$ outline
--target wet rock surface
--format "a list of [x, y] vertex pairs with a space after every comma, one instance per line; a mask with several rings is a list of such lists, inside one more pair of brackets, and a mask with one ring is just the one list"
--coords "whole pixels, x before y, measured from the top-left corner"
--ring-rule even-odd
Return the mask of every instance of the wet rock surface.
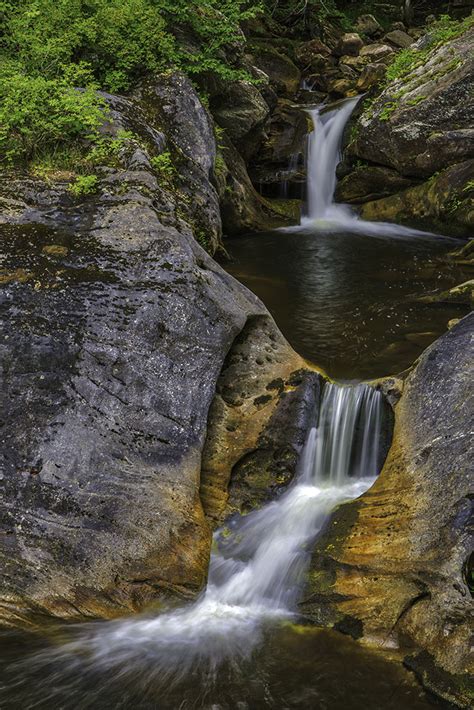
[[[102, 169], [97, 194], [74, 199], [64, 182], [48, 183], [20, 176], [3, 178], [1, 303], [4, 334], [1, 346], [2, 380], [2, 439], [0, 541], [0, 623], [29, 624], [43, 614], [64, 618], [109, 617], [175, 596], [188, 597], [198, 593], [206, 579], [213, 522], [205, 517], [200, 494], [201, 453], [206, 439], [208, 414], [224, 362], [250, 318], [260, 323], [253, 337], [253, 351], [259, 359], [262, 387], [303, 367], [258, 299], [224, 272], [197, 243], [196, 206], [181, 207], [189, 189], [197, 205], [214, 216], [215, 229], [220, 228], [217, 194], [211, 184], [213, 156], [212, 127], [192, 88], [178, 78], [142, 89], [143, 114], [149, 116], [148, 147], [131, 145], [121, 159], [123, 167]], [[162, 152], [164, 145], [180, 150], [183, 168], [180, 185], [175, 185], [151, 168], [150, 152]], [[244, 388], [253, 377], [247, 369], [239, 376]], [[271, 412], [268, 408], [259, 419], [263, 429]], [[114, 110], [127, 122], [118, 99]]]
[[354, 629], [370, 643], [400, 646], [425, 684], [443, 697], [461, 707], [469, 707], [469, 675], [473, 670], [469, 656], [469, 638], [472, 631], [472, 601], [465, 574], [472, 543], [471, 517], [472, 443], [465, 427], [472, 411], [472, 349], [474, 334], [474, 317], [471, 313], [425, 351], [405, 381], [401, 398], [395, 408], [395, 427], [393, 441], [386, 463], [375, 485], [358, 501], [342, 506], [336, 513], [326, 532], [316, 545], [306, 598], [300, 611], [319, 622], [331, 624], [344, 631]]

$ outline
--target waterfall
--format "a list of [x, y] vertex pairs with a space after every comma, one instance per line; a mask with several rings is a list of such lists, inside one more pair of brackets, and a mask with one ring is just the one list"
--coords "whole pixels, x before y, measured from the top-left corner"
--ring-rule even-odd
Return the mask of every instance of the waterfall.
[[26, 659], [28, 664], [69, 665], [70, 675], [78, 675], [78, 664], [89, 664], [88, 668], [103, 673], [108, 683], [117, 675], [146, 673], [147, 683], [152, 676], [166, 687], [200, 668], [203, 673], [212, 675], [222, 662], [248, 657], [261, 640], [265, 622], [290, 618], [294, 614], [309, 562], [311, 544], [336, 505], [359, 496], [371, 486], [378, 472], [382, 401], [382, 393], [366, 385], [342, 387], [328, 383], [324, 388], [318, 418], [309, 432], [293, 483], [280, 497], [245, 516], [236, 516], [215, 533], [207, 587], [200, 599], [186, 607], [149, 618], [139, 617], [88, 626], [77, 639], [33, 659]]
[[357, 232], [372, 236], [385, 237], [434, 237], [434, 234], [390, 223], [365, 221], [360, 219], [349, 205], [334, 203], [334, 196], [337, 180], [336, 171], [341, 155], [342, 140], [345, 127], [361, 96], [353, 98], [344, 100], [331, 108], [323, 105], [308, 111], [313, 120], [313, 130], [308, 134], [307, 145], [307, 208], [298, 227], [283, 228], [283, 231], [294, 231], [302, 228], [314, 231], [334, 231]]
[[343, 105], [332, 110], [325, 111], [320, 107], [309, 111], [313, 122], [313, 131], [309, 134], [308, 143], [308, 160], [307, 169], [308, 219], [312, 221], [336, 218], [341, 216], [348, 217], [347, 208], [336, 205], [333, 200], [336, 183], [336, 170], [340, 157], [340, 151], [344, 129], [359, 99], [359, 97], [343, 102]]

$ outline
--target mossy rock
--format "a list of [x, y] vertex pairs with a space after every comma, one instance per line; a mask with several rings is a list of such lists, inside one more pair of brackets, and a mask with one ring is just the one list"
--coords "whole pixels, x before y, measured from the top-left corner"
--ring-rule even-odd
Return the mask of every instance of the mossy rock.
[[261, 41], [257, 42], [252, 42], [249, 47], [249, 54], [252, 61], [255, 65], [269, 76], [272, 85], [279, 94], [294, 95], [299, 89], [301, 78], [301, 74], [299, 70], [292, 60], [284, 53], [275, 48], [271, 43]]

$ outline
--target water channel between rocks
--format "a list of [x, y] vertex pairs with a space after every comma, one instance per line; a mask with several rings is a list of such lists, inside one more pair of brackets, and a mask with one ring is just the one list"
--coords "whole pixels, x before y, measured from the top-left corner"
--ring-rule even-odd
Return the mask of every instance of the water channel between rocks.
[[[313, 541], [335, 506], [360, 495], [371, 486], [381, 466], [378, 451], [383, 414], [381, 392], [361, 384], [349, 387], [325, 385], [319, 414], [308, 434], [295, 481], [277, 499], [243, 517], [236, 516], [215, 535], [207, 588], [196, 602], [177, 609], [116, 621], [54, 629], [45, 637], [16, 633], [0, 634], [0, 706], [2, 710], [60, 708], [67, 710], [207, 708], [217, 710], [272, 708], [314, 708], [332, 710], [424, 709], [432, 703], [402, 666], [331, 631], [304, 626], [297, 611]], [[429, 236], [392, 225], [367, 225], [331, 201], [335, 180], [321, 186], [325, 175], [332, 177], [337, 162], [340, 136], [355, 101], [324, 117], [316, 110], [311, 113], [318, 132], [312, 139], [310, 148], [319, 168], [308, 171], [312, 194], [307, 214], [298, 228], [246, 237], [230, 243], [231, 260], [223, 266], [260, 296], [295, 349], [339, 380], [362, 380], [399, 372], [410, 366], [423, 349], [446, 329], [448, 320], [464, 315], [466, 309], [461, 305], [424, 303], [421, 298], [443, 291], [463, 280], [463, 272], [445, 257], [456, 245], [455, 241]]]
[[295, 350], [304, 357], [322, 367], [334, 378], [342, 380], [368, 379], [398, 373], [410, 366], [425, 348], [445, 331], [449, 320], [461, 317], [469, 311], [467, 306], [450, 303], [425, 303], [420, 299], [444, 291], [466, 280], [469, 276], [445, 256], [457, 246], [456, 241], [439, 238], [399, 238], [344, 232], [303, 230], [274, 232], [232, 240], [227, 247], [233, 260], [222, 262], [225, 268], [260, 297]]

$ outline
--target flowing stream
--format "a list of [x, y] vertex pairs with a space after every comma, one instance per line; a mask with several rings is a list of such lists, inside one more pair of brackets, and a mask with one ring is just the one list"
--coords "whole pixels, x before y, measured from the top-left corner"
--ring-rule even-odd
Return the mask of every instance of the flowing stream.
[[[315, 538], [327, 522], [334, 508], [363, 494], [373, 483], [382, 463], [380, 446], [384, 404], [379, 390], [363, 384], [344, 386], [326, 383], [314, 424], [307, 436], [294, 482], [278, 498], [245, 516], [234, 516], [215, 534], [207, 587], [198, 600], [182, 608], [110, 622], [77, 625], [34, 644], [28, 636], [23, 654], [20, 650], [0, 663], [0, 707], [4, 710], [57, 707], [66, 710], [181, 708], [237, 709], [269, 708], [392, 709], [402, 707], [422, 710], [430, 705], [422, 691], [409, 682], [403, 670], [346, 640], [335, 639], [330, 631], [319, 631], [317, 636], [306, 627], [298, 627], [298, 607]], [[295, 236], [300, 240], [303, 232], [329, 233], [333, 241], [339, 232], [384, 236], [427, 236], [422, 233], [393, 225], [369, 224], [358, 219], [347, 206], [334, 204], [335, 174], [344, 126], [359, 99], [350, 99], [337, 110], [312, 110], [314, 130], [308, 141], [308, 209]], [[339, 326], [332, 320], [332, 333]]]
[[366, 235], [398, 237], [434, 237], [430, 233], [390, 223], [378, 222], [368, 222], [360, 219], [348, 205], [334, 203], [334, 194], [337, 180], [336, 169], [341, 157], [341, 147], [344, 130], [361, 96], [341, 101], [335, 106], [322, 106], [309, 110], [313, 123], [313, 130], [308, 137], [307, 160], [307, 210], [302, 216], [300, 226], [292, 229], [302, 229], [333, 231], [346, 231], [362, 233]]
[[334, 203], [336, 172], [345, 128], [360, 96], [331, 106], [322, 106], [309, 110], [314, 126], [307, 139], [307, 204], [298, 225], [259, 235], [239, 238], [227, 243], [233, 261], [226, 260], [222, 265], [261, 298], [296, 351], [323, 368], [333, 377], [344, 380], [370, 379], [400, 372], [410, 366], [427, 346], [446, 330], [449, 321], [463, 316], [470, 310], [466, 304], [450, 302], [429, 303], [431, 297], [471, 278], [469, 270], [449, 259], [449, 252], [461, 245], [457, 240], [393, 224], [362, 221], [348, 205]]
[[[23, 706], [78, 708], [105, 707], [100, 703], [124, 683], [129, 693], [130, 683], [143, 694], [152, 687], [155, 700], [160, 699], [159, 707], [179, 707], [166, 699], [176, 691], [180, 698], [191, 678], [195, 688], [212, 688], [218, 681], [223, 667], [237, 672], [242, 663], [248, 662], [262, 644], [269, 627], [297, 619], [297, 607], [310, 557], [312, 543], [336, 505], [359, 496], [371, 486], [381, 465], [379, 445], [383, 414], [383, 400], [380, 392], [366, 385], [342, 386], [328, 384], [324, 387], [317, 419], [308, 434], [294, 481], [280, 497], [245, 516], [236, 516], [215, 534], [207, 588], [200, 599], [186, 607], [149, 617], [138, 617], [112, 622], [79, 626], [68, 641], [49, 647], [13, 664], [9, 669], [14, 680], [9, 692], [22, 700], [28, 678], [35, 678], [37, 704]], [[218, 707], [203, 703], [196, 707]], [[302, 707], [297, 703], [288, 707]]]

